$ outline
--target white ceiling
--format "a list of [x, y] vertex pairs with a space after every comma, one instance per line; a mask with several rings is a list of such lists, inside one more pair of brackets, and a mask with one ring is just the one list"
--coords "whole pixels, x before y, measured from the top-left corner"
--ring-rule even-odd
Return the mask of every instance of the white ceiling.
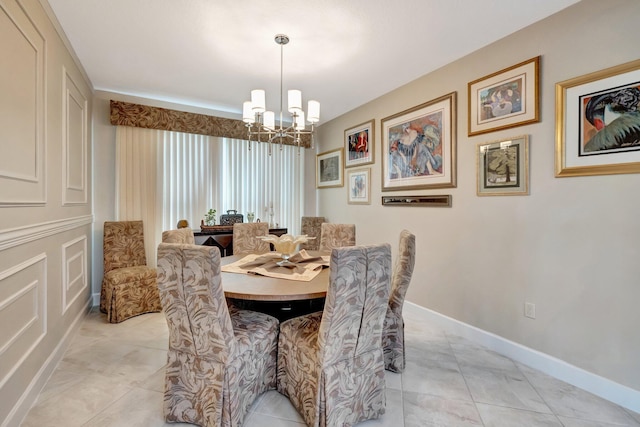
[[[315, 99], [321, 102], [321, 124], [484, 46], [577, 2], [571, 0], [279, 0], [48, 0], [95, 89], [132, 95], [240, 114], [243, 101], [249, 99], [251, 89], [260, 88], [267, 90], [267, 109], [280, 110], [280, 46], [275, 43], [274, 36], [279, 33], [287, 34], [291, 40], [284, 48], [284, 89], [302, 89], [304, 100]], [[526, 59], [514, 55], [514, 62]]]

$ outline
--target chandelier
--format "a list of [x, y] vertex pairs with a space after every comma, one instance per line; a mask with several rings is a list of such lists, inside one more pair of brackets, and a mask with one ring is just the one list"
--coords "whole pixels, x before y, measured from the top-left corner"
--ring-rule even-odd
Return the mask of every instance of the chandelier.
[[300, 90], [288, 90], [288, 111], [291, 116], [291, 124], [285, 127], [283, 120], [283, 48], [289, 41], [289, 36], [282, 34], [277, 34], [274, 41], [280, 45], [280, 108], [278, 125], [276, 126], [274, 111], [266, 111], [265, 104], [265, 91], [261, 89], [251, 90], [251, 100], [243, 102], [243, 121], [248, 130], [249, 150], [254, 137], [259, 142], [266, 139], [269, 144], [269, 155], [271, 155], [272, 144], [277, 143], [281, 144], [288, 139], [290, 144], [301, 147], [301, 136], [310, 134], [311, 140], [311, 146], [313, 147], [314, 124], [319, 121], [319, 115], [320, 105], [318, 101], [309, 100], [306, 116], [306, 121], [311, 124], [310, 130], [305, 127], [305, 113], [302, 108], [302, 94]]

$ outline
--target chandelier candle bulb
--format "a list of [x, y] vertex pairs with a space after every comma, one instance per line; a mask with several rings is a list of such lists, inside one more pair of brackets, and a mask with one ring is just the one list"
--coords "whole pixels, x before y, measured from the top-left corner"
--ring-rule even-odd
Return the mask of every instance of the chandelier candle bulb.
[[275, 113], [272, 111], [266, 111], [263, 116], [264, 127], [270, 130], [275, 130]]
[[254, 113], [263, 113], [265, 110], [265, 91], [260, 89], [256, 89], [251, 91], [251, 102]]
[[251, 101], [245, 101], [243, 104], [243, 122], [250, 124], [253, 124], [255, 121], [255, 115]]
[[307, 112], [308, 116], [307, 121], [311, 123], [315, 123], [319, 121], [320, 111], [320, 105], [318, 101], [313, 100], [309, 100], [308, 103], [308, 108]]
[[303, 111], [297, 114], [295, 118], [295, 126], [296, 130], [304, 130], [305, 128], [305, 115]]
[[300, 90], [293, 89], [288, 91], [288, 111], [292, 114], [294, 114], [302, 112], [302, 95]]

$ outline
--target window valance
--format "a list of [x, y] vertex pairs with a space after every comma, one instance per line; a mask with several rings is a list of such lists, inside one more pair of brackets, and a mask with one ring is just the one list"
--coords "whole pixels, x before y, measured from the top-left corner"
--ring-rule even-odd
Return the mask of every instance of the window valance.
[[[244, 123], [240, 120], [224, 118], [163, 108], [110, 100], [110, 124], [115, 125], [172, 131], [238, 139], [247, 139], [247, 130]], [[303, 148], [310, 147], [310, 135], [303, 135], [301, 139]], [[282, 143], [293, 146], [292, 140], [286, 139]], [[262, 136], [261, 141], [266, 142], [267, 138]]]

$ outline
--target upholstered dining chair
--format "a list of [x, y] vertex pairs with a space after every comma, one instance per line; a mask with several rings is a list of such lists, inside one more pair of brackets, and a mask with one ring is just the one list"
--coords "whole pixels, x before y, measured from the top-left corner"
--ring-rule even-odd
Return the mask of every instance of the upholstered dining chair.
[[394, 266], [391, 284], [391, 290], [385, 318], [382, 339], [383, 350], [384, 354], [385, 368], [390, 371], [399, 373], [404, 371], [405, 367], [405, 361], [404, 322], [402, 315], [402, 311], [405, 298], [412, 277], [415, 261], [415, 235], [406, 230], [402, 230], [400, 234], [399, 243], [399, 251]]
[[195, 244], [195, 239], [193, 231], [191, 228], [179, 228], [179, 229], [163, 231], [162, 236], [162, 242], [167, 243], [176, 243]]
[[323, 223], [321, 225], [321, 233], [319, 249], [321, 251], [330, 251], [335, 248], [339, 247], [352, 246], [356, 245], [356, 233], [355, 224], [345, 224]]
[[315, 237], [315, 239], [310, 240], [307, 242], [300, 245], [300, 249], [303, 249], [317, 251], [319, 247], [320, 243], [321, 231], [321, 227], [322, 223], [326, 222], [325, 217], [320, 217], [303, 216], [301, 219], [301, 234], [306, 235], [310, 237]]
[[258, 222], [254, 223], [235, 223], [233, 226], [233, 255], [251, 254], [250, 253], [256, 254], [265, 253], [270, 251], [270, 246], [268, 242], [256, 238], [256, 236], [265, 236], [269, 234], [269, 225], [265, 222]]
[[194, 245], [161, 243], [158, 248], [158, 283], [169, 331], [168, 361], [166, 367], [163, 414], [166, 421], [191, 423], [203, 426], [221, 426], [230, 427], [241, 426], [249, 408], [259, 394], [276, 387], [276, 360], [278, 329], [278, 320], [265, 314], [227, 306], [221, 284], [220, 267], [220, 251], [215, 247]]
[[389, 244], [379, 245], [337, 248], [332, 251], [330, 263], [330, 279], [324, 311], [293, 318], [281, 323], [278, 350], [277, 388], [280, 393], [287, 396], [309, 426], [350, 426], [361, 421], [380, 417], [386, 410], [384, 362], [381, 341], [381, 334], [389, 293], [391, 262], [391, 252]]
[[100, 303], [100, 310], [107, 315], [108, 323], [118, 323], [134, 316], [146, 313], [162, 311], [156, 280], [157, 274], [155, 268], [147, 266], [144, 242], [143, 221], [123, 221], [111, 222], [104, 222], [103, 258], [104, 262], [104, 273], [101, 290]]

